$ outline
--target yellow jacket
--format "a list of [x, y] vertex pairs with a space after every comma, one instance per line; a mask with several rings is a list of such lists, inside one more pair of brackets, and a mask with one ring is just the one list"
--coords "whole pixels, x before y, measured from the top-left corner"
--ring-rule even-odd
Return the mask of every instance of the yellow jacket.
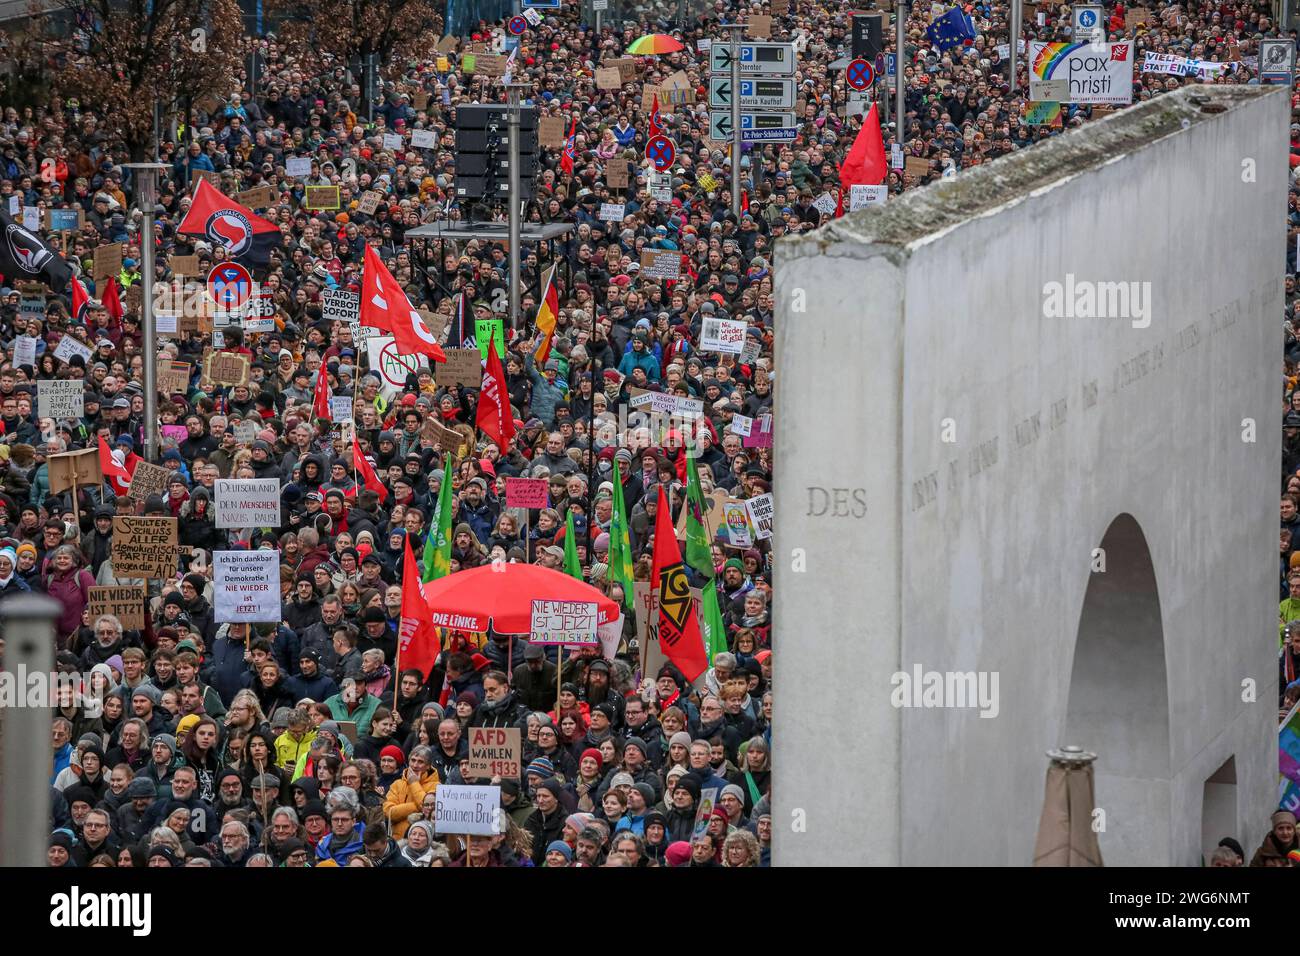
[[308, 753], [312, 742], [316, 736], [316, 730], [313, 728], [303, 735], [302, 740], [295, 740], [287, 730], [275, 739], [276, 756], [275, 761], [276, 765], [285, 770], [294, 770], [300, 758]]
[[431, 769], [417, 783], [411, 784], [405, 775], [393, 782], [388, 791], [383, 806], [384, 815], [390, 821], [393, 839], [399, 840], [404, 837], [409, 826], [408, 816], [421, 811], [423, 801], [428, 794], [435, 792], [440, 781], [436, 769]]

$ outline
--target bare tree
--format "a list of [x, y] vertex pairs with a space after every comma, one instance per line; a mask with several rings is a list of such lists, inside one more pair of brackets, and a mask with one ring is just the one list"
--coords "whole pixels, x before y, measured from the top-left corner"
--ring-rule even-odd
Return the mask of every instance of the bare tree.
[[243, 39], [241, 12], [236, 0], [54, 0], [54, 10], [42, 18], [41, 51], [52, 70], [54, 90], [62, 96], [75, 96], [85, 106], [95, 109], [126, 145], [134, 162], [151, 157], [154, 145], [154, 111], [156, 103], [164, 113], [173, 110], [184, 97], [226, 93], [239, 66]]
[[278, 36], [299, 54], [330, 54], [348, 64], [372, 55], [377, 58], [379, 70], [390, 75], [399, 71], [406, 60], [427, 53], [440, 36], [443, 23], [443, 0], [267, 0], [267, 16], [282, 21]]

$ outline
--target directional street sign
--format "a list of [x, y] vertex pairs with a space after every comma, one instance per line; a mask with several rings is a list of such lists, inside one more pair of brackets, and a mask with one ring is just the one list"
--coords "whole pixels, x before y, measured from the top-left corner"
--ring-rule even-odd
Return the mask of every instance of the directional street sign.
[[741, 130], [777, 129], [789, 128], [797, 126], [795, 114], [791, 112], [741, 113]]
[[793, 127], [782, 128], [742, 129], [742, 142], [794, 142], [798, 135], [798, 129]]
[[[797, 65], [794, 45], [790, 43], [768, 42], [749, 42], [740, 44], [740, 71], [743, 76], [761, 75], [770, 76], [793, 76]], [[714, 43], [710, 48], [710, 73], [730, 75], [733, 56], [733, 50], [730, 44]]]
[[[791, 110], [795, 104], [795, 85], [793, 79], [741, 79], [739, 87], [740, 108], [748, 110]], [[730, 107], [737, 93], [730, 78], [710, 77], [709, 106], [714, 107]]]
[[734, 131], [731, 114], [729, 111], [710, 111], [710, 127], [709, 138], [716, 141], [730, 140]]

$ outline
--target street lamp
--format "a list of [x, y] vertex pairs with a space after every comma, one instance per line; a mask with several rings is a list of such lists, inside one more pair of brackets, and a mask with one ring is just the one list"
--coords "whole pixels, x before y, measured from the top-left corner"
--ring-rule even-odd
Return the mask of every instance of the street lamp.
[[142, 293], [141, 320], [143, 331], [143, 356], [145, 403], [145, 421], [142, 456], [145, 461], [156, 463], [159, 455], [157, 394], [157, 352], [155, 323], [153, 313], [153, 286], [155, 270], [155, 207], [157, 203], [159, 176], [169, 167], [156, 163], [132, 163], [125, 166], [132, 171], [137, 206], [143, 214], [143, 226], [141, 236]]

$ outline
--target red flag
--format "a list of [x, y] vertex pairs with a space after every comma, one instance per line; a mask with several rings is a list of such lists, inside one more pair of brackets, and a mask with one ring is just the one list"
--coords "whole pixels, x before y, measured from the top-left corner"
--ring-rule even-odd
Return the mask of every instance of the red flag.
[[378, 495], [381, 503], [385, 501], [388, 495], [387, 490], [377, 475], [369, 461], [361, 451], [354, 431], [352, 439], [352, 446], [354, 466], [361, 477], [366, 488], [375, 491]]
[[495, 441], [502, 454], [506, 453], [508, 443], [514, 434], [514, 420], [510, 405], [504, 370], [495, 345], [495, 330], [492, 331], [488, 347], [486, 366], [484, 370], [476, 415], [476, 426]]
[[876, 105], [873, 103], [855, 140], [839, 170], [840, 184], [836, 216], [842, 215], [845, 196], [850, 193], [852, 185], [878, 185], [883, 183], [888, 173], [888, 168]]
[[655, 93], [653, 99], [652, 107], [649, 118], [649, 138], [663, 134], [663, 129], [660, 123], [660, 111], [658, 102], [657, 93]]
[[88, 292], [79, 277], [73, 277], [72, 282], [72, 318], [81, 321], [85, 321], [83, 313], [90, 300]]
[[230, 259], [249, 264], [265, 265], [269, 263], [271, 251], [282, 243], [282, 235], [278, 226], [254, 214], [251, 210], [228, 198], [206, 180], [200, 180], [189, 209], [176, 231], [183, 234], [203, 236], [210, 242], [225, 248]]
[[654, 541], [652, 589], [658, 596], [659, 643], [664, 653], [689, 681], [694, 681], [707, 669], [708, 661], [673, 524], [670, 507], [661, 483], [658, 487], [658, 503]]
[[571, 126], [564, 148], [560, 163], [560, 167], [565, 176], [572, 176], [574, 171], [576, 146], [576, 115], [571, 122]]
[[317, 379], [313, 395], [313, 417], [331, 420], [330, 405], [331, 390], [329, 386], [327, 370], [323, 364], [317, 371]]
[[130, 476], [125, 468], [114, 459], [110, 449], [102, 436], [98, 438], [99, 460], [102, 473], [105, 479], [117, 478], [126, 482], [129, 486]]
[[405, 293], [372, 247], [366, 246], [364, 256], [363, 279], [360, 309], [360, 323], [392, 332], [395, 338], [395, 345], [402, 354], [428, 354], [436, 362], [446, 362], [446, 357], [435, 336], [429, 329], [420, 315], [411, 305]]
[[436, 629], [433, 624], [431, 612], [422, 590], [419, 569], [414, 558], [408, 536], [404, 544], [404, 555], [402, 579], [402, 598], [400, 616], [399, 641], [394, 671], [405, 669], [417, 669], [426, 681], [430, 675], [440, 649], [440, 643]]
[[120, 322], [124, 315], [124, 308], [121, 300], [117, 281], [115, 277], [110, 276], [105, 281], [102, 296], [102, 300], [109, 315], [115, 322]]

